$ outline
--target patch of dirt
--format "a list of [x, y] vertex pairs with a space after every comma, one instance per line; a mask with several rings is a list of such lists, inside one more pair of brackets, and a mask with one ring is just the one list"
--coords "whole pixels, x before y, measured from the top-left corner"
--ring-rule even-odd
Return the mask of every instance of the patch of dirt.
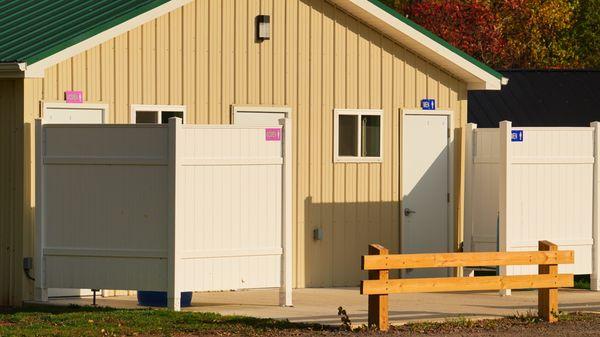
[[414, 324], [397, 327], [393, 331], [392, 335], [406, 336], [414, 334], [441, 336], [496, 336], [500, 337], [509, 336], [536, 337], [571, 336], [600, 336], [600, 314], [578, 313], [562, 316], [560, 321], [556, 323], [541, 322], [537, 318], [529, 316], [514, 317], [496, 320], [483, 320], [479, 321], [459, 320], [438, 324]]
[[213, 331], [196, 334], [181, 334], [176, 337], [212, 337], [235, 336], [259, 336], [274, 337], [293, 336], [297, 337], [320, 336], [411, 336], [419, 335], [424, 336], [452, 337], [465, 336], [481, 337], [485, 336], [504, 337], [510, 336], [531, 337], [585, 336], [600, 336], [600, 314], [586, 313], [576, 313], [562, 316], [559, 322], [550, 324], [529, 316], [516, 317], [494, 320], [487, 320], [473, 321], [466, 319], [461, 319], [438, 323], [418, 323], [392, 327], [389, 332], [383, 333], [366, 329], [360, 329], [351, 332], [334, 328], [315, 329], [263, 330], [218, 331]]

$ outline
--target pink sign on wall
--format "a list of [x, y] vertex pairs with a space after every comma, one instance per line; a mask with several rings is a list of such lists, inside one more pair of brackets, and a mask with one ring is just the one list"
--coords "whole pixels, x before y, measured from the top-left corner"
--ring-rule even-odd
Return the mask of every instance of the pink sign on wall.
[[67, 103], [83, 103], [83, 92], [81, 91], [65, 91], [65, 99]]
[[265, 131], [265, 137], [266, 141], [280, 141], [281, 139], [281, 129], [279, 128], [266, 128]]

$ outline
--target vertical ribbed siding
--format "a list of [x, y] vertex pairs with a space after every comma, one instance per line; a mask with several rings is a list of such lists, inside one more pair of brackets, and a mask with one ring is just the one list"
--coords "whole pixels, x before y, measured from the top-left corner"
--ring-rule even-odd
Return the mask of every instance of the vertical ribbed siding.
[[0, 305], [9, 305], [14, 304], [21, 289], [21, 284], [17, 278], [22, 275], [18, 261], [21, 256], [21, 237], [23, 186], [23, 107], [23, 79], [0, 79], [0, 159], [0, 208]]
[[[24, 239], [17, 245], [22, 252], [24, 257], [34, 257], [35, 221], [35, 118], [41, 118], [40, 109], [40, 102], [43, 98], [43, 80], [39, 78], [28, 78], [23, 80], [23, 85], [22, 89], [23, 95], [23, 124], [24, 129], [23, 138], [24, 142], [23, 163], [23, 168], [24, 172], [23, 179], [23, 222], [22, 233], [18, 237]], [[28, 299], [33, 298], [34, 292], [34, 285], [32, 281], [26, 278], [21, 268], [21, 259], [20, 258], [15, 261], [18, 266], [16, 272], [19, 278], [19, 281], [23, 283], [22, 290], [23, 298]]]
[[0, 305], [8, 305], [11, 287], [11, 274], [10, 270], [11, 262], [11, 256], [10, 252], [13, 238], [11, 230], [14, 220], [14, 216], [15, 203], [12, 194], [16, 181], [14, 181], [14, 153], [16, 150], [16, 135], [14, 132], [14, 119], [18, 118], [14, 105], [14, 80], [0, 80], [0, 154], [3, 158], [0, 161]]
[[[370, 242], [379, 242], [394, 251], [399, 250], [400, 210], [400, 108], [417, 108], [421, 98], [436, 98], [440, 109], [453, 109], [455, 126], [459, 127], [466, 122], [466, 85], [323, 0], [198, 0], [47, 70], [44, 82], [44, 100], [62, 100], [64, 90], [84, 90], [87, 101], [102, 101], [110, 104], [110, 122], [126, 123], [130, 121], [129, 104], [185, 104], [188, 108], [187, 123], [229, 123], [231, 104], [270, 105], [287, 105], [291, 107], [294, 126], [294, 242], [295, 286], [333, 286], [356, 285], [360, 278], [359, 259]], [[333, 108], [368, 108], [384, 110], [384, 161], [380, 164], [333, 163]], [[260, 43], [255, 41], [254, 17], [260, 13], [272, 16], [272, 38]], [[312, 230], [319, 227], [324, 231], [324, 241], [312, 241]], [[461, 170], [457, 156], [456, 180], [460, 182]], [[461, 184], [456, 183], [456, 193], [460, 192]], [[457, 197], [457, 207], [461, 207], [461, 198]], [[462, 139], [456, 138], [457, 147]]]

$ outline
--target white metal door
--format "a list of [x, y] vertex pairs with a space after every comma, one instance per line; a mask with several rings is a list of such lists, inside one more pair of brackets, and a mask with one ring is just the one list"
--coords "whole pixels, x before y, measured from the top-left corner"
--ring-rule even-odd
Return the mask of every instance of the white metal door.
[[[449, 187], [449, 165], [450, 161], [449, 144], [449, 116], [445, 115], [419, 114], [405, 114], [403, 121], [403, 188], [401, 246], [402, 253], [426, 253], [449, 252], [449, 240], [451, 233], [449, 223], [449, 204], [450, 200]], [[404, 271], [404, 277], [417, 277], [448, 276], [448, 269], [416, 269]]]
[[104, 124], [106, 120], [106, 114], [107, 110], [105, 106], [101, 105], [79, 105], [81, 104], [46, 103], [44, 109], [43, 124]]
[[241, 112], [236, 114], [234, 123], [237, 125], [258, 126], [263, 125], [275, 125], [279, 124], [279, 120], [285, 117], [285, 113], [281, 112]]
[[254, 107], [244, 106], [234, 106], [232, 109], [232, 114], [233, 124], [237, 125], [252, 126], [279, 125], [280, 120], [289, 116], [291, 110], [287, 107], [281, 107], [259, 106]]
[[[44, 103], [43, 124], [104, 124], [106, 119], [106, 113], [107, 109], [105, 105], [76, 104], [56, 103]], [[92, 291], [88, 289], [74, 289], [48, 288], [48, 297], [68, 297], [89, 296], [93, 295]]]

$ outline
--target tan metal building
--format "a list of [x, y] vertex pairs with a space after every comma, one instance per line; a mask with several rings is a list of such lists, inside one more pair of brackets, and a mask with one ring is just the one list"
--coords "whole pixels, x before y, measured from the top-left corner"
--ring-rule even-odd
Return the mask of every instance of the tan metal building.
[[[20, 1], [7, 1], [0, 15], [0, 26], [12, 28], [0, 31], [0, 305], [17, 305], [33, 296], [33, 283], [23, 271], [23, 258], [34, 256], [34, 119], [41, 118], [47, 123], [158, 123], [171, 116], [182, 116], [185, 123], [206, 124], [255, 123], [278, 114], [290, 114], [294, 129], [293, 159], [294, 285], [298, 287], [356, 286], [361, 276], [359, 260], [370, 242], [379, 242], [393, 251], [456, 250], [462, 240], [464, 142], [460, 129], [467, 124], [467, 90], [474, 89], [500, 90], [504, 80], [502, 76], [375, 0], [118, 0], [114, 1], [82, 1], [75, 7], [61, 1], [38, 1], [24, 6]], [[421, 111], [421, 99], [435, 99], [436, 110]], [[76, 101], [80, 90], [84, 103], [65, 103], [65, 94]]]

